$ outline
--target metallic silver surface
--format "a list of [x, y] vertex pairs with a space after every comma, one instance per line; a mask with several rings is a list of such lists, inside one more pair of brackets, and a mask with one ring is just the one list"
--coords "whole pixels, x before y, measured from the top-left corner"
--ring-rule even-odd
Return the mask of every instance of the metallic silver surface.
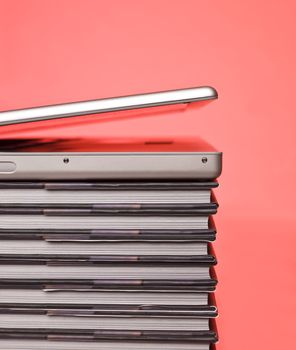
[[208, 100], [217, 98], [217, 93], [215, 89], [211, 87], [198, 87], [194, 88], [182, 89], [161, 92], [110, 98], [79, 102], [22, 109], [0, 112], [0, 125], [18, 124], [21, 123], [37, 121], [70, 117], [102, 113], [115, 111], [119, 111], [168, 105], [186, 103], [190, 103], [204, 100]]
[[[15, 170], [9, 173], [6, 171], [0, 172], [0, 180], [34, 180], [43, 179], [47, 180], [76, 179], [157, 179], [214, 179], [220, 175], [222, 168], [222, 153], [218, 152], [177, 152], [159, 153], [155, 152], [137, 153], [130, 152], [112, 153], [56, 153], [0, 153], [0, 162], [12, 162], [16, 165]], [[63, 161], [66, 156], [70, 161], [66, 163]], [[205, 157], [207, 157], [206, 164], [201, 160]]]

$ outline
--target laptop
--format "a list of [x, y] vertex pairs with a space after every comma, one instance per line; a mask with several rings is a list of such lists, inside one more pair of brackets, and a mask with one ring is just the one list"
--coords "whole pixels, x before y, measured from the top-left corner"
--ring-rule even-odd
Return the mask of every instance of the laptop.
[[210, 145], [200, 138], [191, 139], [154, 139], [145, 140], [134, 138], [127, 142], [89, 138], [54, 137], [54, 130], [49, 137], [44, 137], [44, 131], [39, 138], [31, 135], [37, 135], [40, 130], [46, 131], [53, 127], [67, 126], [69, 122], [81, 125], [96, 121], [98, 117], [105, 118], [109, 116], [134, 115], [135, 111], [141, 111], [141, 113], [168, 112], [179, 109], [183, 111], [187, 107], [208, 102], [217, 98], [217, 91], [211, 87], [197, 87], [191, 88], [143, 94], [94, 100], [0, 112], [0, 180], [92, 180], [129, 180], [170, 179], [174, 180], [190, 179], [209, 180], [217, 178], [220, 174], [222, 169], [222, 153], [217, 151]]

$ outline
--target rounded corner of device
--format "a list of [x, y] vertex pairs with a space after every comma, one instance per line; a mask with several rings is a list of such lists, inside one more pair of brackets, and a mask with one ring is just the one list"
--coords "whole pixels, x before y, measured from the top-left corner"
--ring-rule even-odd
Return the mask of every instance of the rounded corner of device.
[[210, 168], [206, 169], [208, 170], [208, 174], [207, 174], [211, 179], [215, 179], [217, 178], [221, 175], [222, 171], [222, 157], [223, 153], [221, 152], [213, 152], [212, 154], [211, 152], [210, 158], [211, 160], [209, 164]]
[[218, 168], [215, 174], [215, 178], [217, 178], [221, 176], [222, 172], [222, 166]]
[[204, 86], [205, 91], [209, 99], [217, 99], [218, 97], [218, 93], [216, 89], [214, 87], [210, 86]]
[[215, 178], [218, 178], [222, 173], [222, 158], [223, 154], [222, 152], [218, 152], [217, 154], [218, 158], [218, 164], [216, 168], [216, 171]]

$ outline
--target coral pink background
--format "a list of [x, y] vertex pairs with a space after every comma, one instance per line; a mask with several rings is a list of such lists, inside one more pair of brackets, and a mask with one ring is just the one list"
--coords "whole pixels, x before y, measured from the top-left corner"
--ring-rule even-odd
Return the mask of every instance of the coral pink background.
[[102, 123], [89, 132], [94, 136], [122, 137], [127, 136], [202, 136], [224, 152], [224, 169], [220, 188], [217, 192], [221, 207], [217, 220], [219, 231], [216, 249], [220, 264], [218, 270], [220, 282], [217, 295], [221, 315], [218, 321], [221, 340], [217, 349], [281, 349], [294, 347], [296, 299], [295, 272], [296, 257], [295, 206], [296, 173], [295, 158], [295, 64], [296, 60], [295, 39], [295, 17], [296, 7], [294, 1], [210, 1], [186, 0], [108, 1], [72, 0], [30, 1], [2, 0], [0, 14], [0, 110], [55, 103], [203, 85], [213, 85], [219, 91], [220, 99], [199, 110], [193, 110], [186, 113]]

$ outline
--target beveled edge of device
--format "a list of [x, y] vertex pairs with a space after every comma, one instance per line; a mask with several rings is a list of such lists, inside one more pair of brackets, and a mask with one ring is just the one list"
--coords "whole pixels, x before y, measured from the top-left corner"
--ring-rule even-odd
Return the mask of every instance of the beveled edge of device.
[[120, 111], [161, 106], [196, 102], [206, 100], [216, 99], [218, 95], [217, 91], [212, 87], [208, 86], [202, 86], [200, 87], [172, 90], [153, 93], [149, 93], [125, 96], [69, 103], [52, 105], [5, 111], [0, 112], [0, 126], [25, 123], [52, 119], [56, 119], [86, 115], [96, 114], [116, 111]]
[[50, 179], [54, 180], [67, 179], [110, 179], [153, 179], [183, 179], [195, 178], [204, 179], [213, 179], [219, 176], [222, 171], [222, 152], [173, 152], [162, 153], [154, 152], [144, 153], [140, 152], [104, 153], [69, 153], [63, 152], [61, 153], [0, 153], [0, 179], [6, 179], [10, 180], [21, 179]]

